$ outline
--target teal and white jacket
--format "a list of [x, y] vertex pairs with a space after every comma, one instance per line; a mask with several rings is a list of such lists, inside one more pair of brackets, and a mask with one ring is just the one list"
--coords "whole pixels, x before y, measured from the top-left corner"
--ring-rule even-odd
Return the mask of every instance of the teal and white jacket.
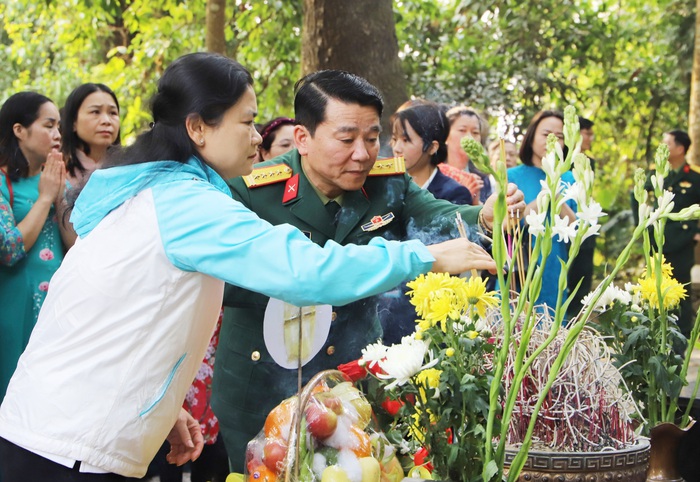
[[299, 231], [288, 224], [274, 227], [231, 198], [228, 184], [215, 172], [195, 157], [184, 163], [164, 161], [109, 168], [94, 172], [77, 200], [71, 219], [79, 238], [54, 276], [37, 324], [0, 407], [0, 436], [26, 449], [64, 463], [79, 461], [93, 468], [140, 478], [173, 426], [188, 389], [203, 358], [221, 306], [224, 281], [300, 306], [319, 304], [341, 305], [387, 290], [430, 269], [434, 260], [423, 244], [414, 240], [401, 243], [377, 238], [367, 246], [342, 246], [330, 241], [323, 248], [311, 242]]

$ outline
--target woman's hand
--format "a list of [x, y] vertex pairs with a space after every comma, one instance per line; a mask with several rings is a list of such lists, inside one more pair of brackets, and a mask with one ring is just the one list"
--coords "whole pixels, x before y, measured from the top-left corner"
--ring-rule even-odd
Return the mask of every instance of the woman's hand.
[[66, 172], [62, 154], [56, 149], [52, 149], [48, 156], [41, 173], [39, 183], [39, 196], [38, 201], [42, 201], [57, 205], [62, 201], [64, 193], [65, 187]]
[[431, 271], [436, 272], [446, 272], [452, 274], [459, 274], [473, 269], [480, 270], [487, 270], [495, 274], [497, 268], [494, 260], [482, 247], [463, 238], [459, 238], [432, 245], [427, 247], [435, 259]]
[[170, 444], [171, 449], [166, 458], [169, 463], [180, 466], [191, 460], [194, 461], [200, 456], [204, 445], [202, 433], [199, 423], [185, 410], [181, 408], [180, 413], [176, 422], [167, 439]]
[[479, 200], [480, 192], [484, 185], [483, 179], [476, 174], [472, 173], [468, 173], [468, 175], [465, 179], [465, 185], [469, 190], [472, 196], [475, 205], [479, 204]]
[[[524, 201], [524, 196], [523, 192], [519, 190], [515, 184], [509, 183], [507, 186], [506, 198], [507, 210], [509, 216], [511, 212], [516, 217], [523, 218], [526, 205]], [[494, 193], [486, 200], [482, 209], [482, 216], [485, 222], [492, 226], [494, 215], [494, 204], [496, 199], [497, 193]], [[508, 221], [507, 217], [504, 221], [504, 226]]]

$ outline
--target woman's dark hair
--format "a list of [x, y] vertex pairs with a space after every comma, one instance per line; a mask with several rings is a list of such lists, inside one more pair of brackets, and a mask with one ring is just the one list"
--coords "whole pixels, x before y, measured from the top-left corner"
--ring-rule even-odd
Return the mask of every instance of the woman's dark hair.
[[183, 56], [174, 61], [165, 71], [158, 84], [157, 91], [151, 102], [153, 121], [151, 129], [139, 135], [131, 146], [111, 152], [104, 167], [167, 160], [185, 163], [190, 157], [199, 155], [195, 143], [190, 139], [186, 127], [186, 119], [190, 116], [199, 116], [208, 126], [216, 126], [220, 124], [225, 112], [236, 103], [253, 83], [252, 75], [236, 61], [218, 54], [210, 53], [191, 53]]
[[476, 118], [479, 126], [481, 140], [481, 144], [486, 148], [486, 144], [488, 139], [488, 124], [484, 118], [473, 108], [461, 105], [449, 108], [446, 112], [446, 115], [449, 122], [450, 128], [456, 120], [463, 116], [473, 117]]
[[7, 99], [0, 110], [0, 167], [5, 167], [7, 174], [12, 181], [27, 177], [29, 172], [28, 162], [20, 148], [18, 140], [14, 133], [13, 126], [18, 123], [27, 129], [37, 120], [41, 106], [48, 102], [53, 102], [48, 97], [34, 92], [19, 92]]
[[527, 129], [524, 137], [521, 143], [519, 154], [521, 160], [525, 165], [532, 166], [533, 164], [532, 158], [533, 154], [533, 150], [532, 146], [535, 137], [535, 133], [540, 122], [549, 117], [555, 117], [559, 119], [563, 122], [565, 118], [561, 112], [552, 110], [544, 110], [537, 113], [532, 119]]
[[269, 152], [276, 138], [277, 131], [283, 126], [287, 125], [291, 125], [293, 126], [297, 124], [296, 120], [288, 117], [278, 117], [273, 119], [260, 127], [259, 132], [262, 138], [259, 148], [264, 151]]
[[392, 126], [397, 120], [403, 129], [404, 135], [408, 137], [406, 130], [406, 123], [408, 123], [423, 141], [422, 152], [427, 152], [432, 145], [433, 141], [438, 141], [438, 148], [435, 153], [431, 155], [430, 162], [433, 165], [437, 165], [445, 161], [447, 157], [447, 150], [446, 141], [450, 131], [449, 123], [442, 109], [436, 103], [424, 101], [409, 107], [401, 109], [392, 115], [391, 120]]
[[[79, 150], [83, 151], [86, 155], [90, 155], [90, 150], [89, 145], [79, 138], [74, 126], [78, 116], [78, 112], [85, 99], [91, 94], [97, 92], [105, 92], [111, 96], [119, 111], [119, 103], [113, 91], [105, 85], [100, 83], [85, 83], [75, 88], [69, 95], [61, 112], [62, 153], [66, 162], [66, 168], [70, 175], [75, 176], [78, 172], [85, 173], [86, 169], [78, 159], [77, 152]], [[118, 131], [117, 136], [113, 144], [116, 146], [120, 145], [120, 131]]]
[[325, 121], [326, 108], [329, 98], [345, 103], [373, 107], [380, 118], [383, 110], [383, 100], [379, 90], [363, 78], [345, 71], [335, 70], [323, 70], [308, 75], [299, 80], [295, 85], [295, 97], [294, 101], [295, 117], [298, 123], [306, 127], [312, 137], [318, 125]]

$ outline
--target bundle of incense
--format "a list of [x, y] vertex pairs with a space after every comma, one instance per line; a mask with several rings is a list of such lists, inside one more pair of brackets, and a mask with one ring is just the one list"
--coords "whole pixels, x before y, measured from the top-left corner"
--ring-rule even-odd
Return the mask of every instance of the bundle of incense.
[[[456, 212], [456, 223], [458, 231], [461, 237], [465, 239], [468, 239], [465, 227], [460, 212]], [[473, 277], [477, 277], [478, 275], [477, 270], [472, 268], [471, 272], [471, 276]]]
[[[511, 263], [511, 267], [514, 263], [517, 265], [517, 269], [519, 286], [522, 287], [525, 280], [525, 266], [523, 257], [522, 238], [523, 233], [520, 222], [520, 211], [510, 211], [509, 215], [510, 219], [509, 225], [507, 244], [508, 253]], [[516, 292], [515, 278], [511, 278], [511, 289]]]

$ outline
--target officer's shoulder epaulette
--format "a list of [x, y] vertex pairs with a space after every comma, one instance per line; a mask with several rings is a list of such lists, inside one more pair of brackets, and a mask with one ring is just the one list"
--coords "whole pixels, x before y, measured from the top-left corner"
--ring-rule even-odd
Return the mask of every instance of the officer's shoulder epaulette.
[[700, 174], [700, 166], [695, 165], [693, 164], [689, 164], [690, 169], [696, 173]]
[[402, 174], [406, 172], [404, 157], [394, 157], [390, 158], [378, 159], [369, 173], [368, 176], [388, 176]]
[[279, 182], [288, 180], [292, 175], [292, 168], [283, 163], [278, 164], [254, 168], [250, 175], [243, 176], [243, 180], [248, 188], [254, 188]]

